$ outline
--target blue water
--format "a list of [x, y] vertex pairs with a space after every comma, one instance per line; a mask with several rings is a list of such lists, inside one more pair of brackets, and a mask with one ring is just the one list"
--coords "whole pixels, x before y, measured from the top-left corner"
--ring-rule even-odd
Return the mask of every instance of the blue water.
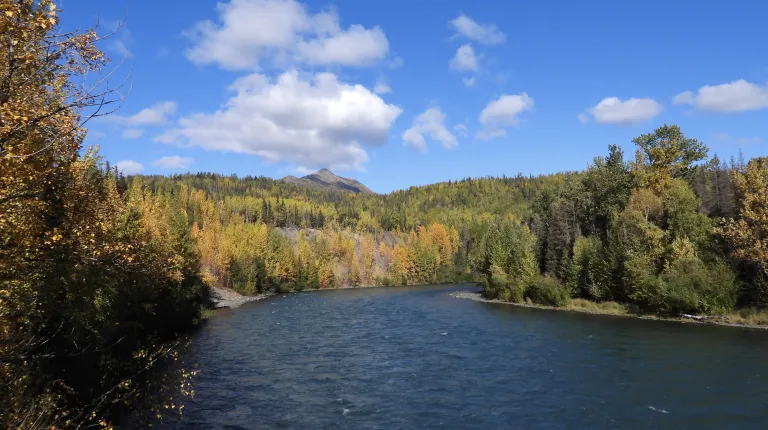
[[195, 380], [195, 398], [186, 401], [182, 420], [163, 424], [172, 428], [264, 429], [423, 429], [435, 428], [488, 429], [713, 428], [768, 428], [768, 331], [674, 323], [521, 308], [450, 297], [451, 292], [475, 289], [471, 286], [434, 286], [426, 287], [361, 289], [298, 293], [252, 303], [214, 316], [196, 336], [184, 360], [198, 365], [201, 371]]

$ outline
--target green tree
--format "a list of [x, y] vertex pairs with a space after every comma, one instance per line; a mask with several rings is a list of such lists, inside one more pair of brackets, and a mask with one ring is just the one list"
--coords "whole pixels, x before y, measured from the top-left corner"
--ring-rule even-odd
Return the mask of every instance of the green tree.
[[644, 134], [632, 140], [643, 156], [638, 161], [645, 165], [640, 171], [643, 184], [659, 190], [667, 186], [672, 178], [688, 178], [695, 163], [707, 157], [708, 149], [703, 143], [693, 138], [687, 138], [677, 125], [665, 125], [656, 129], [652, 133]]

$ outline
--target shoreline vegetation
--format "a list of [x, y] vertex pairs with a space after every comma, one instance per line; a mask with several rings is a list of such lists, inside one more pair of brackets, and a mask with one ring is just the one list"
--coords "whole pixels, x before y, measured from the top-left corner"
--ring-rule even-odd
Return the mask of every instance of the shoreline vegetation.
[[[768, 329], [768, 311], [756, 309], [743, 309], [726, 315], [709, 315], [705, 316], [684, 314], [676, 316], [666, 316], [652, 313], [642, 312], [636, 307], [614, 302], [596, 302], [584, 299], [572, 299], [562, 306], [553, 306], [535, 303], [529, 299], [521, 303], [512, 302], [484, 297], [482, 288], [476, 291], [460, 291], [449, 293], [451, 297], [489, 303], [501, 304], [527, 308], [573, 312], [595, 315], [604, 315], [663, 321], [711, 325], [730, 327], [758, 329]], [[234, 309], [246, 303], [262, 300], [278, 296], [282, 293], [268, 293], [251, 296], [242, 295], [234, 291], [217, 288], [213, 288], [213, 299], [216, 304], [215, 309]], [[281, 294], [303, 293], [308, 292], [374, 288], [388, 288], [383, 285], [367, 285], [365, 286], [345, 286], [287, 292]], [[427, 285], [443, 285], [441, 284], [425, 284], [423, 285], [412, 285], [407, 287], [417, 287]]]
[[[706, 321], [719, 314], [739, 323], [765, 323], [768, 304], [768, 157], [722, 161], [701, 142], [666, 124], [633, 140], [635, 156], [625, 158], [624, 149], [613, 144], [583, 170], [532, 176], [466, 178], [379, 194], [365, 192], [364, 186], [318, 187], [300, 181], [209, 173], [125, 176], [84, 144], [89, 120], [109, 114], [124, 101], [125, 88], [109, 87], [108, 58], [98, 49], [103, 39], [92, 29], [63, 32], [54, 0], [0, 0], [0, 71], [5, 78], [0, 93], [0, 387], [0, 428], [112, 428], [121, 418], [138, 414], [147, 419], [184, 408], [181, 399], [193, 392], [189, 381], [196, 371], [175, 367], [181, 341], [221, 304], [232, 307], [277, 293], [370, 285], [393, 286], [479, 282], [484, 296], [501, 301], [614, 312], [628, 305], [644, 314], [687, 315]], [[329, 171], [319, 171], [315, 179], [340, 180]]]
[[537, 304], [530, 301], [518, 303], [484, 297], [481, 291], [461, 291], [448, 294], [457, 299], [467, 299], [480, 302], [500, 304], [535, 309], [574, 312], [596, 315], [616, 316], [652, 320], [731, 327], [768, 330], [768, 311], [750, 310], [745, 314], [736, 313], [725, 315], [712, 316], [703, 319], [693, 315], [683, 315], [675, 317], [644, 313], [640, 313], [626, 305], [615, 302], [606, 302], [602, 303], [594, 302], [583, 299], [574, 299], [566, 305], [560, 307]]

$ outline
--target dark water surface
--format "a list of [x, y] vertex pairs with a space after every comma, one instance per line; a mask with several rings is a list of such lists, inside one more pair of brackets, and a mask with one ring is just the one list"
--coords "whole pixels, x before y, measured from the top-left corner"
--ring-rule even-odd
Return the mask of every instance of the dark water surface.
[[730, 428], [768, 428], [768, 331], [694, 325], [521, 308], [454, 298], [447, 294], [472, 286], [385, 288], [300, 293], [252, 303], [216, 316], [197, 334], [185, 361], [197, 363], [201, 371], [195, 382], [196, 396], [186, 402], [183, 420], [165, 425], [175, 428], [259, 429], [264, 428], [316, 429], [541, 428]]

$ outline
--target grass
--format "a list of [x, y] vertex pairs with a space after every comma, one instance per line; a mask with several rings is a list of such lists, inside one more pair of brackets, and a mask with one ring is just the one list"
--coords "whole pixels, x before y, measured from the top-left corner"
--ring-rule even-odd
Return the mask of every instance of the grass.
[[520, 303], [507, 302], [503, 300], [485, 299], [477, 293], [477, 300], [508, 304], [527, 307], [558, 310], [562, 310], [594, 314], [625, 316], [647, 319], [674, 321], [680, 321], [690, 323], [699, 323], [751, 327], [768, 329], [768, 308], [746, 308], [735, 310], [727, 314], [704, 316], [698, 321], [680, 316], [665, 316], [642, 311], [636, 304], [624, 304], [612, 301], [596, 302], [580, 298], [571, 299], [566, 306], [558, 307], [536, 304], [528, 297]]
[[725, 315], [727, 321], [733, 324], [759, 326], [768, 325], [768, 309], [744, 308], [735, 311], [729, 314]]
[[613, 301], [603, 302], [595, 302], [579, 298], [572, 299], [566, 308], [582, 312], [599, 314], [622, 315], [626, 315], [631, 313], [629, 308], [625, 305]]

